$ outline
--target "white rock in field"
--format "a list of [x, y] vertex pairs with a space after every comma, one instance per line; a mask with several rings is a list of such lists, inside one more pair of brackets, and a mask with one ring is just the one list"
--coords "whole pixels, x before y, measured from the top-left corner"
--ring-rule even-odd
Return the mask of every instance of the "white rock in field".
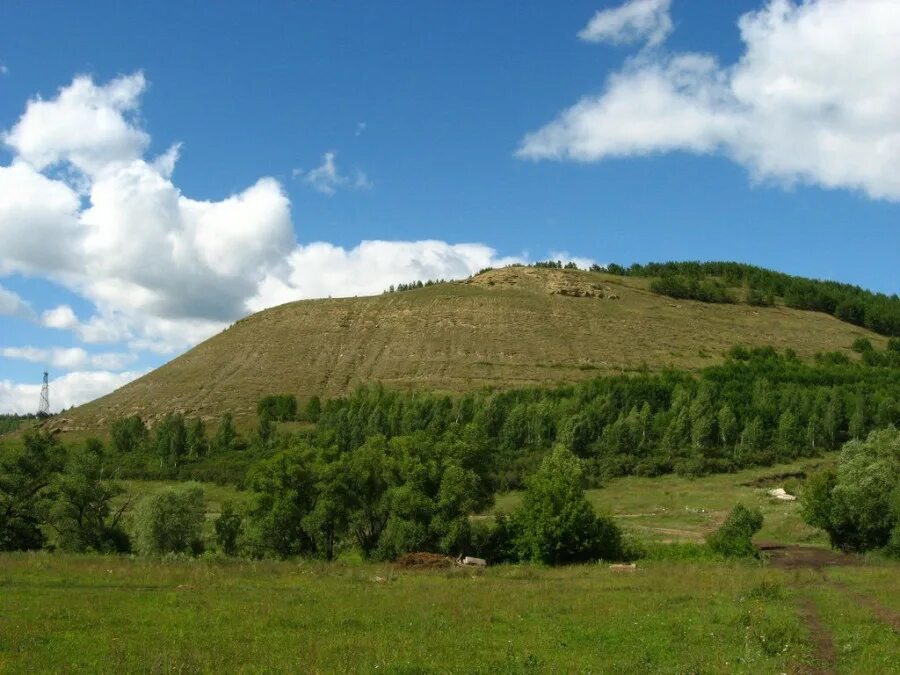
[[779, 500], [784, 501], [794, 501], [798, 498], [793, 495], [787, 493], [784, 489], [779, 487], [780, 488], [776, 488], [768, 490], [768, 494], [772, 497]]

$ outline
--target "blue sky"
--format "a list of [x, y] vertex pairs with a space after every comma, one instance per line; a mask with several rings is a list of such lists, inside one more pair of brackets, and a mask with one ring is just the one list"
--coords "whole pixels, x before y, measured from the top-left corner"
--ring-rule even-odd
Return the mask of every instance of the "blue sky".
[[[563, 3], [356, 2], [180, 3], [57, 2], [5, 3], [0, 10], [0, 242], [0, 410], [31, 409], [41, 369], [50, 365], [60, 406], [88, 400], [169, 359], [246, 312], [295, 298], [377, 292], [390, 282], [425, 276], [462, 276], [487, 263], [565, 255], [602, 263], [678, 259], [737, 259], [797, 274], [848, 281], [888, 293], [900, 292], [900, 106], [896, 3], [870, 3], [864, 12], [848, 0], [816, 0], [801, 8], [787, 1], [635, 0], [627, 3], [574, 1]], [[63, 263], [41, 249], [64, 252]]]

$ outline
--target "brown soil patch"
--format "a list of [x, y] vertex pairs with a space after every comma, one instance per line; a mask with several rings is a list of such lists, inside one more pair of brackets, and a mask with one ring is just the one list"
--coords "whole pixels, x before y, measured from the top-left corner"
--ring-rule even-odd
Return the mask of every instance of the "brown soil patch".
[[769, 559], [769, 564], [775, 567], [786, 569], [808, 568], [819, 569], [827, 566], [846, 565], [858, 565], [862, 563], [861, 558], [854, 554], [847, 553], [810, 546], [798, 545], [788, 545], [771, 542], [757, 542], [757, 548]]
[[415, 552], [402, 555], [394, 561], [395, 566], [404, 569], [440, 569], [452, 567], [454, 563], [452, 558], [439, 554], [424, 552]]
[[820, 617], [813, 601], [807, 597], [802, 597], [799, 602], [798, 611], [809, 631], [811, 644], [813, 648], [813, 655], [814, 665], [801, 667], [800, 672], [812, 675], [823, 675], [834, 673], [837, 659], [837, 654], [831, 633]]

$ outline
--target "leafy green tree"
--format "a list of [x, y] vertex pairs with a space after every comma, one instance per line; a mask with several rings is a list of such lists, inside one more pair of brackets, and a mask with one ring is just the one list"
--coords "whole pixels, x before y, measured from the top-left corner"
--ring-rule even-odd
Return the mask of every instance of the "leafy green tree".
[[219, 548], [226, 556], [236, 556], [238, 553], [238, 546], [240, 537], [243, 530], [243, 518], [241, 514], [236, 511], [233, 505], [230, 501], [225, 501], [222, 506], [222, 510], [219, 517], [215, 520], [214, 525], [216, 536], [216, 541]]
[[836, 470], [816, 475], [807, 480], [802, 497], [802, 514], [807, 523], [826, 530], [834, 547], [847, 550], [864, 551], [887, 546], [900, 522], [900, 432], [895, 427], [871, 432], [865, 440], [853, 440], [843, 445]]
[[776, 444], [781, 458], [788, 459], [795, 458], [800, 454], [800, 450], [803, 445], [803, 435], [798, 420], [797, 415], [791, 410], [785, 410], [779, 418], [778, 425], [776, 432]]
[[479, 507], [479, 478], [475, 473], [454, 463], [449, 463], [443, 472], [435, 506], [435, 512], [430, 526], [438, 541], [439, 548], [446, 553], [462, 554], [471, 540], [471, 524], [468, 516]]
[[56, 437], [47, 433], [28, 430], [23, 436], [21, 448], [0, 457], [0, 551], [39, 549], [45, 544], [45, 537], [41, 527], [54, 497], [53, 487], [57, 475], [64, 465], [64, 453]]
[[192, 458], [198, 458], [205, 457], [209, 452], [209, 442], [206, 432], [205, 423], [199, 418], [195, 418], [188, 424], [186, 443], [188, 456]]
[[567, 420], [562, 435], [563, 441], [575, 455], [582, 457], [586, 457], [589, 453], [590, 446], [596, 436], [596, 430], [588, 414], [582, 412], [574, 415]]
[[249, 485], [256, 493], [255, 502], [250, 512], [250, 530], [248, 538], [254, 555], [263, 556], [270, 554], [283, 558], [291, 556], [316, 553], [316, 539], [307, 532], [308, 523], [304, 521], [314, 509], [317, 497], [318, 465], [315, 451], [306, 445], [283, 451], [271, 458], [256, 465], [249, 479]]
[[149, 436], [147, 428], [141, 418], [137, 416], [131, 416], [113, 421], [110, 432], [113, 446], [118, 453], [129, 453], [140, 451], [144, 447], [148, 440]]
[[864, 404], [858, 400], [850, 417], [848, 427], [848, 434], [851, 439], [861, 439], [865, 437], [867, 428], [867, 423]]
[[154, 442], [157, 453], [164, 462], [176, 468], [180, 461], [187, 453], [187, 431], [183, 415], [176, 413], [170, 413], [155, 427]]
[[132, 519], [132, 540], [135, 550], [144, 555], [155, 555], [171, 553], [188, 553], [197, 554], [202, 551], [202, 528], [205, 518], [205, 499], [203, 489], [195, 483], [188, 483], [175, 487], [168, 487], [146, 497], [137, 504]]
[[292, 421], [296, 419], [297, 415], [297, 401], [295, 396], [288, 394], [283, 394], [264, 397], [259, 402], [257, 408], [257, 414], [261, 417], [265, 411], [271, 420], [283, 422]]
[[322, 413], [322, 400], [317, 396], [312, 396], [306, 403], [306, 405], [303, 410], [303, 416], [311, 422], [319, 422], [319, 417]]
[[324, 462], [319, 461], [314, 488], [315, 497], [312, 507], [302, 519], [302, 527], [314, 543], [315, 555], [326, 560], [333, 560], [338, 546], [346, 532], [348, 517], [349, 496], [348, 491], [349, 487], [346, 473], [342, 461]]
[[216, 433], [213, 445], [216, 451], [221, 453], [230, 452], [236, 448], [237, 437], [231, 413], [226, 412], [221, 417]]
[[719, 410], [717, 414], [717, 422], [719, 435], [719, 439], [723, 447], [731, 447], [736, 443], [740, 429], [738, 419], [730, 404], [726, 402]]
[[723, 524], [715, 531], [706, 537], [707, 545], [715, 552], [730, 557], [753, 557], [759, 554], [752, 542], [752, 536], [761, 529], [763, 524], [763, 515], [759, 509], [748, 508], [739, 503], [731, 511]]
[[516, 534], [516, 548], [521, 559], [555, 565], [585, 561], [599, 558], [614, 559], [621, 557], [621, 533], [610, 519], [597, 516], [585, 496], [582, 487], [583, 470], [581, 461], [563, 446], [558, 445], [543, 461], [539, 470], [528, 482], [522, 505], [512, 516]]
[[54, 487], [55, 498], [50, 510], [48, 521], [58, 535], [57, 545], [66, 551], [124, 552], [130, 550], [128, 537], [121, 525], [122, 517], [131, 504], [131, 500], [125, 500], [116, 508], [112, 507], [114, 499], [125, 491], [121, 485], [109, 479], [104, 468], [102, 443], [92, 438], [84, 447], [72, 452], [63, 471], [57, 476]]
[[763, 422], [761, 418], [757, 416], [750, 420], [744, 429], [741, 435], [738, 450], [739, 463], [743, 466], [751, 466], [755, 464], [765, 463], [767, 458], [765, 453], [766, 441], [766, 436]]
[[263, 408], [258, 415], [258, 427], [257, 431], [260, 443], [265, 447], [271, 441], [275, 431], [275, 426], [272, 415], [267, 408]]
[[348, 493], [348, 525], [363, 556], [369, 558], [377, 548], [382, 532], [387, 524], [390, 514], [389, 490], [393, 472], [387, 456], [386, 442], [383, 436], [377, 436], [367, 440], [365, 444], [350, 453], [345, 463], [345, 467], [349, 484]]

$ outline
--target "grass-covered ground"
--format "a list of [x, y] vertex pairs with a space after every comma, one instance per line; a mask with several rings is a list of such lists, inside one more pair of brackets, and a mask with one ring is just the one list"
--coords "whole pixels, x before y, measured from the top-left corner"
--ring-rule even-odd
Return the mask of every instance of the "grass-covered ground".
[[[848, 560], [849, 566], [787, 569], [776, 561], [735, 563], [706, 560], [640, 560], [635, 571], [614, 571], [604, 564], [552, 569], [527, 566], [500, 566], [482, 570], [454, 568], [427, 571], [361, 562], [352, 554], [331, 565], [306, 561], [256, 562], [215, 558], [154, 560], [145, 558], [31, 554], [0, 554], [0, 671], [177, 672], [599, 672], [622, 673], [812, 672], [897, 673], [900, 660], [900, 565], [879, 558]], [[676, 477], [619, 479], [589, 493], [593, 503], [614, 515], [639, 543], [663, 545], [667, 542], [699, 543], [737, 500], [762, 507], [767, 519], [760, 539], [825, 546], [822, 537], [801, 523], [797, 503], [775, 502], [764, 493], [771, 486], [796, 487], [796, 477], [827, 458], [698, 479]], [[212, 549], [212, 523], [224, 501], [243, 502], [249, 494], [207, 483], [208, 543]], [[125, 484], [134, 499], [162, 488], [166, 483], [135, 481]], [[510, 509], [519, 496], [501, 495], [497, 508]]]
[[[806, 459], [791, 463], [750, 469], [730, 474], [716, 474], [699, 478], [691, 478], [674, 475], [646, 478], [632, 476], [610, 480], [604, 487], [587, 491], [587, 496], [596, 509], [613, 515], [622, 528], [639, 541], [656, 542], [702, 542], [705, 535], [720, 525], [736, 502], [760, 508], [765, 518], [763, 528], [757, 536], [757, 540], [821, 545], [827, 547], [827, 536], [821, 531], [807, 526], [801, 519], [799, 501], [789, 502], [775, 500], [767, 494], [768, 489], [781, 487], [794, 494], [799, 490], [801, 477], [834, 460], [834, 454], [820, 458]], [[492, 512], [511, 512], [521, 500], [521, 493], [499, 494]]]
[[[801, 672], [827, 665], [841, 672], [889, 673], [900, 663], [900, 641], [882, 616], [831, 581], [838, 578], [875, 603], [900, 596], [900, 566], [843, 568], [836, 572], [791, 571], [751, 564], [709, 563], [646, 563], [633, 572], [615, 572], [602, 565], [549, 569], [505, 565], [487, 570], [401, 571], [389, 565], [193, 560], [159, 561], [118, 557], [7, 554], [0, 556], [0, 670], [7, 672], [81, 671], [94, 672], [433, 672], [594, 672], [627, 673]], [[814, 632], [801, 610], [809, 601], [820, 617]], [[832, 650], [820, 649], [824, 630]]]

